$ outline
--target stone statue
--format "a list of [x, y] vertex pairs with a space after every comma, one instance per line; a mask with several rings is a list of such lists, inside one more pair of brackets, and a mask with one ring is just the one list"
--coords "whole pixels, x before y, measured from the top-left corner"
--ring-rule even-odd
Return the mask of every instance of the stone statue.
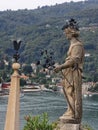
[[55, 67], [54, 71], [57, 72], [61, 71], [64, 78], [63, 81], [63, 88], [65, 97], [67, 100], [68, 108], [66, 112], [59, 118], [62, 120], [63, 120], [68, 123], [79, 123], [81, 122], [82, 114], [82, 76], [83, 64], [84, 54], [84, 50], [82, 42], [78, 39], [79, 35], [79, 30], [77, 22], [73, 19], [72, 19], [64, 26], [63, 26], [62, 30], [64, 30], [66, 37], [70, 42], [70, 46], [67, 54], [67, 58], [65, 59], [65, 63], [57, 66]]

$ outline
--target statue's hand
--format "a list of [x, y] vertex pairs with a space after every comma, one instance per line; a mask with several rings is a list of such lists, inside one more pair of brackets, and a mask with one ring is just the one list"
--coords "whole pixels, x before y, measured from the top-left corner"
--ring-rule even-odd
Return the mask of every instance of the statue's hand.
[[56, 66], [54, 70], [57, 74], [60, 70], [61, 72], [61, 66]]

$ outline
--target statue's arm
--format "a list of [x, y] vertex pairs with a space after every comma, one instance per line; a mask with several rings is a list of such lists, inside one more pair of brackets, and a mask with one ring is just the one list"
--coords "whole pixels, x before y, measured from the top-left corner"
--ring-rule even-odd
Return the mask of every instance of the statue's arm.
[[55, 72], [57, 72], [63, 69], [65, 69], [71, 67], [72, 67], [77, 63], [81, 62], [81, 60], [83, 53], [83, 47], [79, 45], [77, 45], [73, 47], [71, 53], [70, 57], [67, 57], [65, 63], [60, 65], [55, 68]]

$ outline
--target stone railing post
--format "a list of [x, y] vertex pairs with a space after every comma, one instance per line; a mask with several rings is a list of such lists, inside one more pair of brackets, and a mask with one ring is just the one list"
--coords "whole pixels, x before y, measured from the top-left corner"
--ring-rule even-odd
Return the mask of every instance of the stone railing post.
[[6, 117], [5, 126], [4, 130], [17, 130], [21, 129], [19, 128], [20, 124], [19, 121], [20, 123], [19, 119], [19, 115], [20, 101], [19, 102], [20, 98], [20, 77], [18, 73], [18, 69], [20, 68], [20, 64], [18, 63], [13, 63], [12, 67], [14, 71], [14, 72], [11, 77], [11, 83], [9, 95], [8, 102], [7, 112]]

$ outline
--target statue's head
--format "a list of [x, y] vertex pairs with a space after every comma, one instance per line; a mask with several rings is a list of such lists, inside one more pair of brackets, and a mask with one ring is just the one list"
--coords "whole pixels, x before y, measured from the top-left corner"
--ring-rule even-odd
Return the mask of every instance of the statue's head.
[[79, 35], [79, 28], [77, 22], [73, 19], [70, 20], [66, 22], [66, 24], [62, 27], [62, 31], [63, 29], [68, 40], [69, 39], [72, 37], [78, 37]]

